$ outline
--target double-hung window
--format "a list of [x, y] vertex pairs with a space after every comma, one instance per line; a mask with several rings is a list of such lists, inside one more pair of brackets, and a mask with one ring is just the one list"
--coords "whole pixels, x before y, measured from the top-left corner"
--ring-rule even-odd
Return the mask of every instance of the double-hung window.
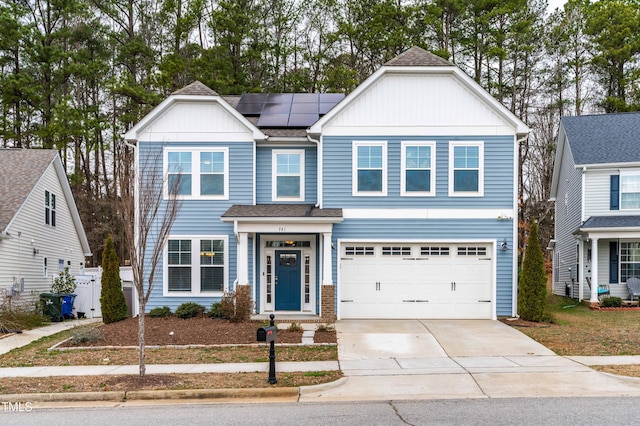
[[401, 195], [408, 196], [430, 196], [435, 195], [435, 142], [402, 142], [401, 163], [402, 170], [401, 181]]
[[170, 237], [166, 247], [166, 264], [165, 295], [169, 296], [173, 295], [208, 296], [222, 293], [225, 289], [225, 283], [227, 279], [227, 237]]
[[620, 242], [620, 282], [626, 282], [628, 278], [640, 276], [640, 242]]
[[165, 154], [165, 171], [167, 175], [167, 183], [165, 193], [167, 197], [174, 194], [183, 199], [228, 199], [228, 148], [203, 148], [190, 150], [180, 150], [166, 149]]
[[386, 142], [369, 142], [363, 141], [353, 143], [352, 158], [353, 158], [352, 183], [352, 194], [355, 196], [387, 196], [387, 146]]
[[56, 195], [49, 191], [45, 191], [45, 224], [54, 227], [56, 226]]
[[304, 201], [304, 187], [305, 183], [304, 174], [304, 150], [273, 150], [272, 155], [272, 197], [273, 201]]
[[636, 171], [633, 173], [620, 173], [620, 209], [626, 209], [630, 210], [635, 209], [640, 209], [640, 174]]
[[484, 187], [484, 164], [483, 142], [459, 142], [450, 142], [449, 149], [449, 196], [483, 196]]

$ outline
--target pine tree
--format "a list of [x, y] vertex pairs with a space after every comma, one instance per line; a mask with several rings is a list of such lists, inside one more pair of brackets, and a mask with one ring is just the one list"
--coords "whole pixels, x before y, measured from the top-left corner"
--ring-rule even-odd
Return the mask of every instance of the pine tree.
[[100, 300], [103, 318], [103, 322], [107, 324], [126, 319], [127, 307], [121, 284], [119, 273], [119, 262], [111, 236], [109, 235], [105, 243], [102, 259], [101, 295]]
[[539, 322], [544, 319], [544, 312], [546, 297], [546, 285], [547, 279], [544, 266], [544, 259], [542, 250], [538, 236], [538, 228], [537, 224], [534, 220], [531, 225], [521, 273], [519, 281], [518, 306], [518, 313], [522, 319], [530, 321]]

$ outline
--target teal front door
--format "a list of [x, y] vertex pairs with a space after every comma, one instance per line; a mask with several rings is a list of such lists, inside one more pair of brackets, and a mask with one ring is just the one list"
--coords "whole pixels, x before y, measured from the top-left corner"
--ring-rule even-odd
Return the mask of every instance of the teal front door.
[[301, 278], [300, 251], [283, 250], [281, 251], [276, 251], [275, 284], [275, 310], [290, 311], [301, 311]]

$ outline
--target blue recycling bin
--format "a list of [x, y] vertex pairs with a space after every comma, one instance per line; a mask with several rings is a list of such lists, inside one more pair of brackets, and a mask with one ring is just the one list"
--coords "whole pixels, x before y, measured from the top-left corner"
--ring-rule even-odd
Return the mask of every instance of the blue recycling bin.
[[61, 313], [63, 318], [68, 319], [69, 319], [73, 318], [73, 314], [72, 311], [74, 302], [76, 295], [77, 294], [65, 294], [62, 298]]

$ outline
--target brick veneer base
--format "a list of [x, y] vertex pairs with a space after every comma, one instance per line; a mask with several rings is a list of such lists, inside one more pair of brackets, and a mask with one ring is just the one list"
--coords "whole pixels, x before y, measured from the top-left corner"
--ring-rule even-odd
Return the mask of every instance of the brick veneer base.
[[324, 321], [331, 322], [335, 322], [336, 318], [335, 293], [335, 285], [322, 285], [321, 308], [321, 317]]

